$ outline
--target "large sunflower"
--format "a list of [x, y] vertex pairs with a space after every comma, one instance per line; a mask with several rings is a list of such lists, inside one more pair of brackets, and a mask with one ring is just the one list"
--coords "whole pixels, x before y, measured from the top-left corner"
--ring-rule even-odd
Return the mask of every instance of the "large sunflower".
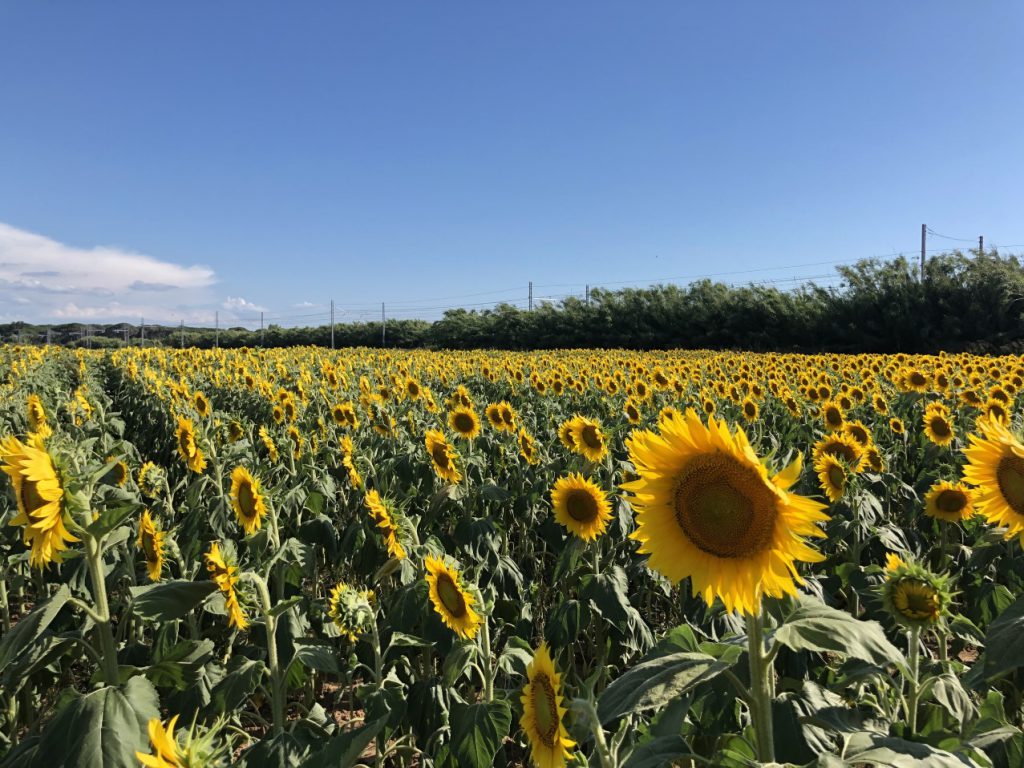
[[521, 699], [523, 710], [520, 725], [527, 735], [530, 745], [532, 762], [536, 768], [561, 768], [565, 766], [568, 753], [576, 744], [569, 737], [563, 721], [566, 710], [562, 705], [561, 681], [549, 653], [546, 642], [542, 642], [527, 669], [528, 681], [524, 688]]
[[459, 571], [448, 566], [442, 559], [428, 556], [425, 560], [430, 599], [436, 612], [441, 618], [445, 625], [452, 629], [459, 637], [470, 639], [477, 635], [482, 619], [472, 608], [475, 601], [473, 595], [462, 587]]
[[962, 483], [954, 483], [947, 481], [939, 481], [931, 487], [925, 497], [925, 511], [927, 515], [948, 522], [958, 522], [968, 519], [974, 514], [973, 497], [973, 491]]
[[252, 534], [261, 527], [261, 519], [267, 512], [265, 501], [260, 491], [260, 482], [245, 467], [240, 465], [232, 471], [230, 495], [231, 503], [233, 509], [246, 534]]
[[51, 562], [62, 562], [61, 553], [67, 549], [67, 543], [80, 541], [65, 527], [63, 503], [64, 491], [51, 457], [38, 436], [26, 444], [12, 436], [0, 442], [0, 460], [4, 464], [0, 468], [11, 478], [19, 512], [9, 524], [24, 526], [23, 542], [31, 547], [30, 561], [31, 567], [42, 568]]
[[453, 484], [457, 483], [463, 478], [455, 462], [456, 454], [449, 445], [443, 433], [438, 430], [427, 430], [425, 438], [426, 449], [430, 457], [434, 470], [441, 479]]
[[925, 436], [933, 443], [939, 446], [948, 446], [953, 442], [955, 435], [951, 417], [943, 411], [937, 410], [925, 411], [923, 419]]
[[985, 516], [990, 524], [1007, 528], [1005, 538], [1019, 537], [1024, 547], [1024, 446], [1007, 428], [997, 421], [990, 419], [979, 421], [983, 436], [971, 435], [969, 439], [970, 445], [964, 452], [968, 462], [963, 469], [963, 478], [967, 483], [977, 486], [975, 505], [979, 513]]
[[162, 568], [164, 559], [163, 554], [163, 541], [165, 533], [157, 527], [148, 509], [143, 512], [140, 522], [137, 543], [144, 556], [149, 577], [152, 582], [160, 581]]
[[576, 451], [584, 456], [589, 460], [596, 462], [602, 460], [608, 453], [607, 444], [599, 422], [579, 416], [572, 420], [572, 438]]
[[202, 452], [197, 444], [195, 429], [192, 420], [179, 416], [176, 437], [179, 454], [191, 471], [201, 474], [207, 465]]
[[627, 440], [627, 449], [640, 479], [623, 484], [637, 513], [637, 529], [631, 536], [641, 542], [639, 553], [650, 554], [649, 565], [675, 583], [690, 576], [693, 591], [700, 592], [709, 604], [718, 596], [728, 610], [751, 614], [758, 612], [762, 595], [777, 596], [796, 593], [795, 581], [801, 583], [795, 561], [817, 562], [824, 558], [800, 537], [825, 535], [816, 524], [827, 519], [821, 503], [787, 491], [798, 480], [803, 463], [799, 458], [778, 474], [770, 476], [740, 428], [731, 435], [725, 422], [710, 418], [706, 427], [691, 408], [685, 415], [661, 423], [659, 434], [646, 430], [635, 431]]
[[815, 461], [814, 468], [818, 475], [823, 490], [830, 501], [835, 502], [839, 500], [845, 492], [849, 478], [849, 474], [846, 467], [840, 459], [830, 453], [824, 453]]
[[551, 492], [551, 498], [556, 520], [573, 534], [586, 541], [593, 540], [604, 532], [611, 517], [611, 506], [605, 494], [596, 484], [577, 473], [571, 473], [567, 477], [559, 478], [555, 483]]

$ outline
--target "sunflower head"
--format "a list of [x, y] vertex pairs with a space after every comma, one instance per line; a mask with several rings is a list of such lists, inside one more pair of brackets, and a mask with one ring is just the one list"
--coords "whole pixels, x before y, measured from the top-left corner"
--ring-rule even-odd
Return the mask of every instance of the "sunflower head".
[[122, 460], [113, 456], [107, 456], [107, 462], [111, 465], [109, 470], [101, 478], [99, 482], [110, 485], [115, 485], [121, 487], [125, 485], [130, 474], [126, 463]]
[[927, 515], [946, 522], [960, 522], [968, 519], [974, 514], [973, 491], [963, 483], [954, 483], [947, 481], [938, 481], [931, 487], [925, 497], [925, 511]]
[[206, 461], [197, 441], [197, 436], [193, 422], [189, 419], [179, 416], [176, 434], [177, 449], [180, 456], [190, 470], [198, 474], [202, 473], [206, 466]]
[[179, 746], [174, 733], [179, 715], [175, 715], [169, 719], [166, 728], [158, 717], [150, 719], [148, 725], [148, 733], [151, 745], [152, 754], [146, 754], [136, 750], [136, 757], [146, 768], [184, 768], [186, 757]]
[[161, 580], [161, 573], [164, 560], [163, 549], [164, 532], [160, 530], [152, 518], [149, 510], [146, 509], [140, 520], [137, 544], [145, 559], [147, 570], [150, 580], [155, 582]]
[[166, 481], [166, 476], [163, 469], [159, 467], [152, 462], [147, 461], [143, 464], [138, 473], [138, 478], [137, 482], [140, 489], [144, 495], [150, 498], [155, 498], [163, 487]]
[[977, 511], [984, 516], [990, 524], [1006, 528], [1006, 538], [1020, 536], [1024, 546], [1024, 444], [997, 419], [984, 419], [979, 422], [982, 435], [970, 435], [969, 446], [964, 452], [967, 462], [963, 470], [963, 478], [966, 483], [975, 486], [974, 501]]
[[542, 642], [527, 668], [527, 681], [521, 697], [523, 713], [519, 723], [529, 740], [533, 765], [546, 767], [564, 766], [569, 752], [576, 744], [569, 737], [564, 722], [566, 710], [562, 705], [563, 700], [560, 675], [556, 671], [546, 643]]
[[823, 453], [815, 462], [814, 466], [823, 490], [830, 501], [835, 502], [842, 498], [846, 490], [851, 473], [844, 461], [829, 453]]
[[608, 453], [607, 443], [599, 422], [582, 416], [578, 416], [571, 420], [571, 434], [574, 450], [593, 462], [601, 461]]
[[951, 417], [943, 410], [933, 409], [924, 413], [924, 432], [928, 439], [933, 443], [939, 446], [947, 446], [953, 442], [955, 434]]
[[260, 488], [260, 481], [252, 475], [246, 467], [240, 465], [232, 471], [231, 480], [230, 498], [232, 507], [240, 524], [247, 535], [252, 534], [261, 527], [261, 520], [267, 513], [266, 503]]
[[948, 575], [934, 573], [913, 560], [905, 561], [893, 556], [887, 562], [884, 581], [879, 588], [880, 596], [886, 610], [898, 624], [909, 629], [934, 627], [948, 615], [953, 596]]
[[247, 618], [242, 610], [236, 585], [238, 581], [238, 566], [229, 562], [221, 552], [219, 542], [213, 542], [209, 550], [204, 556], [208, 573], [224, 597], [229, 620], [229, 626], [233, 626], [240, 630], [245, 629], [248, 625]]
[[590, 480], [577, 473], [573, 473], [556, 481], [551, 492], [551, 498], [556, 520], [574, 535], [586, 541], [594, 540], [606, 530], [607, 524], [611, 517], [611, 506], [605, 493]]
[[478, 436], [480, 429], [480, 423], [479, 418], [476, 413], [472, 408], [464, 406], [459, 406], [450, 411], [448, 420], [451, 429], [464, 439], [471, 440]]
[[428, 430], [425, 436], [425, 446], [435, 472], [441, 479], [453, 484], [460, 482], [462, 475], [456, 464], [456, 454], [447, 441], [443, 433], [438, 430]]
[[540, 460], [534, 439], [524, 427], [520, 427], [517, 438], [519, 446], [519, 454], [531, 465], [538, 464]]
[[39, 396], [35, 394], [30, 394], [27, 403], [27, 414], [29, 431], [35, 433], [44, 431], [47, 426], [47, 418], [45, 409]]
[[389, 557], [401, 560], [407, 556], [405, 548], [402, 543], [404, 522], [391, 503], [381, 497], [376, 489], [367, 492], [364, 502], [370, 514], [371, 519], [384, 538]]
[[693, 590], [700, 593], [708, 604], [720, 597], [727, 610], [751, 614], [759, 610], [762, 597], [795, 594], [798, 577], [795, 562], [818, 562], [824, 558], [802, 540], [805, 536], [825, 536], [816, 523], [827, 520], [823, 504], [788, 491], [799, 477], [803, 464], [799, 458], [783, 471], [771, 476], [740, 429], [731, 434], [725, 422], [710, 418], [705, 426], [691, 409], [684, 415], [660, 424], [660, 434], [645, 430], [635, 431], [627, 440], [627, 447], [638, 478], [623, 485], [637, 514], [637, 529], [631, 536], [640, 542], [640, 553], [650, 555], [649, 565], [674, 583], [690, 576]]
[[329, 607], [328, 614], [332, 622], [342, 636], [347, 638], [351, 642], [356, 642], [368, 629], [370, 622], [374, 620], [374, 612], [373, 608], [374, 596], [371, 591], [360, 590], [344, 582], [339, 582], [331, 591], [329, 598]]
[[473, 609], [476, 599], [472, 593], [462, 586], [460, 572], [447, 564], [440, 558], [428, 556], [424, 562], [431, 603], [443, 622], [461, 638], [468, 639], [475, 637], [483, 620]]

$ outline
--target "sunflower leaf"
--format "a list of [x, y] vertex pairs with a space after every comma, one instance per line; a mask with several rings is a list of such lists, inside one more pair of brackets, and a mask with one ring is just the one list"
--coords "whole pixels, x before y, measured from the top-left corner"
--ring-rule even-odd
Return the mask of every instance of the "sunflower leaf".
[[218, 588], [212, 580], [193, 582], [182, 580], [170, 581], [130, 588], [133, 612], [141, 618], [161, 622], [182, 618]]
[[451, 712], [452, 748], [459, 765], [471, 766], [475, 768], [487, 768], [494, 764], [494, 758], [503, 739], [508, 735], [512, 721], [511, 709], [506, 702], [498, 700], [467, 705], [453, 703]]
[[881, 668], [889, 664], [905, 666], [906, 662], [902, 653], [888, 641], [880, 624], [874, 621], [861, 621], [847, 613], [831, 607], [816, 599], [801, 595], [797, 600], [796, 608], [774, 632], [774, 640], [793, 650], [836, 653], [869, 662]]

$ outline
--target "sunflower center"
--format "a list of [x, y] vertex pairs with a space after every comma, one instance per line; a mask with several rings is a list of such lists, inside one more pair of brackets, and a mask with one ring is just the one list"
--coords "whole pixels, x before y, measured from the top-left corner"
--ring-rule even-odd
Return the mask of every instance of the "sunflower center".
[[829, 407], [826, 411], [825, 417], [827, 423], [831, 426], [840, 426], [843, 422], [842, 415], [836, 407]]
[[837, 489], [843, 489], [846, 481], [846, 473], [842, 466], [832, 465], [828, 469], [828, 479], [831, 486]]
[[1015, 455], [1009, 455], [1001, 459], [996, 470], [996, 475], [999, 488], [1007, 503], [1017, 514], [1024, 514], [1024, 459]]
[[596, 450], [602, 448], [602, 441], [596, 426], [588, 424], [584, 426], [580, 432], [580, 436], [583, 443], [589, 448]]
[[598, 505], [596, 500], [592, 494], [585, 489], [575, 489], [571, 491], [566, 500], [566, 508], [569, 515], [575, 520], [582, 523], [589, 523], [596, 519], [598, 515]]
[[547, 747], [553, 747], [559, 725], [559, 721], [555, 693], [547, 674], [542, 673], [533, 679], [531, 688], [534, 717], [538, 738]]
[[858, 451], [855, 447], [843, 442], [834, 442], [825, 445], [822, 449], [822, 453], [829, 454], [833, 456], [844, 460], [848, 463], [853, 464], [858, 460], [860, 455]]
[[859, 443], [864, 446], [868, 444], [870, 440], [866, 430], [858, 426], [850, 428], [849, 434]]
[[156, 549], [156, 544], [154, 536], [151, 532], [147, 531], [143, 533], [142, 540], [142, 545], [145, 557], [148, 562], [156, 562], [158, 558], [159, 554]]
[[931, 419], [930, 426], [933, 433], [940, 438], [945, 438], [951, 436], [952, 432], [948, 423], [943, 417], [938, 416]]
[[958, 490], [947, 489], [940, 492], [936, 500], [936, 506], [941, 512], [952, 514], [960, 513], [967, 504], [967, 497], [963, 492]]
[[256, 497], [251, 483], [247, 481], [243, 481], [239, 486], [238, 495], [239, 506], [243, 516], [247, 519], [253, 519], [256, 515]]
[[908, 618], [918, 620], [933, 618], [938, 615], [938, 598], [935, 592], [925, 584], [913, 581], [899, 585], [896, 604], [901, 613]]
[[436, 465], [442, 469], [448, 469], [450, 465], [449, 457], [445, 446], [440, 444], [432, 446], [431, 453], [432, 459]]
[[38, 493], [36, 481], [23, 479], [21, 487], [21, 498], [22, 504], [26, 513], [30, 514], [45, 505], [48, 502]]
[[704, 552], [723, 558], [749, 556], [764, 551], [770, 544], [774, 530], [776, 514], [776, 500], [757, 472], [722, 454], [706, 454], [692, 459], [680, 474], [675, 491], [675, 517], [682, 530], [692, 543]]
[[467, 434], [473, 431], [475, 425], [473, 419], [469, 414], [463, 413], [457, 413], [453, 420], [453, 425], [456, 430], [463, 434]]
[[182, 432], [179, 436], [178, 440], [180, 452], [186, 457], [191, 457], [195, 452], [194, 443], [191, 435], [187, 432]]
[[437, 586], [438, 596], [446, 609], [454, 618], [462, 618], [466, 613], [467, 609], [466, 602], [460, 590], [448, 574], [443, 573], [438, 575]]

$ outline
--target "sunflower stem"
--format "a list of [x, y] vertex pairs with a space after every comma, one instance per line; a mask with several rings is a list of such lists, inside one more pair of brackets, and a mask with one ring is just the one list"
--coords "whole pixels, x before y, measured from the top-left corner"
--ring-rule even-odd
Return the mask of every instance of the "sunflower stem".
[[484, 701], [488, 703], [493, 702], [494, 674], [494, 666], [492, 662], [491, 641], [489, 627], [489, 617], [485, 614], [481, 623], [480, 640], [480, 645], [484, 666], [483, 672], [484, 692]]
[[283, 682], [278, 657], [276, 635], [276, 627], [277, 619], [272, 613], [272, 606], [268, 587], [266, 581], [257, 574], [248, 572], [246, 574], [258, 590], [265, 622], [267, 641], [268, 664], [271, 680], [271, 689], [273, 732], [276, 735], [283, 732], [285, 719]]
[[908, 660], [909, 672], [908, 676], [907, 717], [909, 734], [912, 738], [916, 734], [917, 726], [918, 702], [920, 683], [919, 669], [920, 665], [920, 627], [914, 627], [908, 631]]
[[91, 617], [95, 623], [101, 646], [102, 658], [102, 667], [104, 682], [108, 685], [116, 685], [118, 681], [118, 667], [116, 647], [110, 624], [110, 615], [103, 563], [103, 554], [102, 539], [98, 539], [90, 535], [86, 537], [86, 558], [93, 588], [93, 596], [95, 603], [95, 612]]
[[747, 616], [748, 642], [748, 655], [751, 685], [750, 695], [751, 713], [755, 733], [757, 757], [762, 762], [775, 762], [773, 728], [771, 683], [769, 679], [773, 672], [771, 662], [765, 652], [763, 630], [763, 612], [759, 609], [757, 613]]
[[0, 574], [0, 626], [5, 634], [10, 631], [11, 627], [10, 614], [7, 586], [7, 572], [5, 568]]

